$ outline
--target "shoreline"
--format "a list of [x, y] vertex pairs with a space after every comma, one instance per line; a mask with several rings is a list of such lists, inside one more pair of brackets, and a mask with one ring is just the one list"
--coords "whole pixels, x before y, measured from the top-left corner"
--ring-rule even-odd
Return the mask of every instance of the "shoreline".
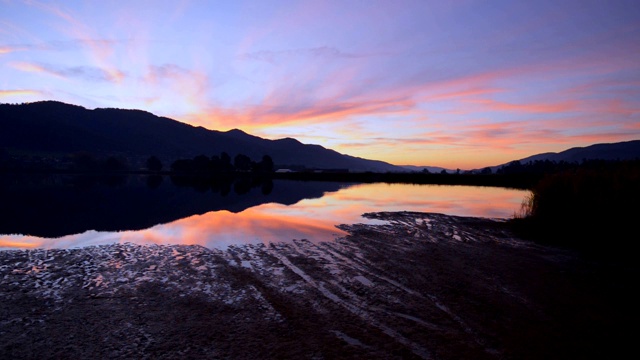
[[610, 357], [624, 351], [632, 334], [625, 334], [622, 325], [632, 320], [637, 299], [632, 287], [638, 274], [638, 267], [612, 266], [583, 260], [577, 253], [520, 240], [511, 233], [503, 221], [415, 212], [376, 212], [364, 216], [387, 221], [381, 225], [350, 224], [337, 226], [350, 235], [318, 244], [303, 239], [285, 243], [231, 246], [225, 251], [193, 245], [149, 245], [117, 244], [58, 250], [0, 250], [0, 356], [14, 358], [106, 357], [115, 358], [311, 358], [479, 358], [483, 359], [530, 358]]

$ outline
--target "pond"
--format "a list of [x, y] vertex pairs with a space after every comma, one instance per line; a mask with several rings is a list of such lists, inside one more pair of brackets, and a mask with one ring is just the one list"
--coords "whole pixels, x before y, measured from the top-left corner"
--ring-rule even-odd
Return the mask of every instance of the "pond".
[[361, 217], [362, 213], [384, 211], [413, 211], [442, 213], [452, 215], [498, 218], [508, 218], [518, 211], [527, 191], [492, 187], [393, 184], [380, 183], [358, 184], [245, 179], [230, 182], [193, 184], [174, 179], [151, 179], [140, 176], [115, 179], [86, 179], [50, 177], [33, 180], [1, 178], [3, 205], [0, 221], [0, 249], [53, 248], [70, 248], [124, 242], [143, 244], [196, 244], [211, 248], [223, 249], [233, 245], [289, 241], [293, 239], [307, 239], [314, 242], [329, 241], [345, 234], [334, 225], [357, 223], [371, 223], [375, 221]]

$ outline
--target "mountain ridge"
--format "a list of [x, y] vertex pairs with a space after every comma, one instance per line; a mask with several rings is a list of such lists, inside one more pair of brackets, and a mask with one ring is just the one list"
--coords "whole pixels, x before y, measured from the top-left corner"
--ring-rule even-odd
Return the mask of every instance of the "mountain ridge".
[[270, 140], [251, 135], [239, 129], [233, 129], [225, 132], [198, 127], [165, 117], [157, 116], [147, 111], [134, 109], [96, 108], [92, 110], [76, 105], [55, 101], [41, 101], [27, 104], [0, 104], [0, 142], [4, 148], [21, 152], [41, 152], [58, 155], [85, 152], [102, 156], [124, 156], [139, 164], [152, 155], [160, 158], [167, 165], [180, 158], [190, 158], [203, 154], [210, 156], [226, 152], [232, 156], [242, 153], [253, 159], [260, 159], [264, 155], [270, 155], [276, 164], [283, 166], [303, 166], [309, 168], [332, 169], [347, 169], [351, 171], [372, 171], [376, 172], [401, 171], [400, 167], [382, 161], [366, 159], [339, 153], [316, 144], [304, 144], [295, 139], [289, 138]]
[[[605, 160], [609, 161], [620, 160], [631, 160], [640, 159], [640, 140], [630, 140], [628, 141], [609, 143], [599, 143], [581, 147], [574, 147], [558, 152], [547, 152], [533, 155], [517, 160], [513, 160], [503, 164], [489, 167], [494, 171], [515, 161], [519, 161], [522, 165], [529, 162], [542, 161], [548, 160], [554, 162], [580, 162], [584, 160]], [[480, 171], [478, 169], [473, 171]]]

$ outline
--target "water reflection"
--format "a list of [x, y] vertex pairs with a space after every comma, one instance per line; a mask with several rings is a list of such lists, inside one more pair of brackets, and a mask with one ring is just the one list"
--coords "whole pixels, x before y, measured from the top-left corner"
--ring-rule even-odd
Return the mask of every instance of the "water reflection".
[[[232, 191], [226, 195], [231, 198], [230, 205], [242, 210], [234, 211], [216, 209], [222, 202], [211, 201], [217, 199], [211, 191], [202, 193], [189, 189], [176, 188], [171, 182], [164, 181], [155, 187], [168, 192], [177, 191], [172, 201], [178, 204], [178, 199], [191, 204], [192, 209], [204, 208], [202, 203], [206, 203], [210, 209], [206, 211], [194, 212], [175, 220], [141, 230], [111, 231], [84, 231], [80, 233], [53, 238], [21, 235], [0, 235], [0, 248], [29, 248], [34, 247], [63, 248], [122, 242], [132, 242], [142, 244], [197, 244], [213, 248], [224, 248], [232, 244], [277, 242], [303, 238], [313, 241], [328, 241], [343, 233], [334, 226], [343, 223], [373, 222], [361, 217], [361, 213], [377, 211], [413, 211], [436, 212], [462, 216], [509, 217], [518, 209], [526, 191], [483, 187], [388, 184], [371, 184], [353, 185], [330, 183], [275, 181], [270, 185], [269, 194], [265, 196], [263, 187], [250, 187], [246, 195], [238, 195]], [[181, 198], [189, 194], [196, 194], [187, 199]], [[172, 210], [166, 203], [166, 210]]]
[[24, 234], [52, 238], [81, 233], [91, 230], [106, 231], [140, 230], [194, 215], [223, 210], [236, 213], [264, 203], [294, 204], [302, 199], [322, 197], [324, 193], [338, 190], [345, 185], [340, 183], [298, 182], [276, 181], [277, 187], [271, 179], [251, 178], [216, 179], [177, 177], [166, 179], [160, 177], [130, 176], [91, 177], [87, 176], [0, 176], [0, 196], [2, 203], [0, 210], [0, 234]]

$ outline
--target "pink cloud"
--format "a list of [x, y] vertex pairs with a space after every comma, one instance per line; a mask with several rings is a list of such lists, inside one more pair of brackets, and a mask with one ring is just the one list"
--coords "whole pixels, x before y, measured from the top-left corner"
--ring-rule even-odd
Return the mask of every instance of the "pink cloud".
[[477, 97], [482, 95], [486, 95], [498, 93], [505, 91], [504, 89], [492, 88], [475, 88], [477, 89], [461, 90], [456, 90], [444, 93], [433, 95], [428, 95], [424, 97], [424, 101], [432, 101], [455, 100], [461, 100], [462, 98]]
[[36, 64], [25, 62], [15, 62], [8, 64], [12, 67], [18, 70], [24, 71], [25, 72], [44, 73], [48, 72], [41, 66]]
[[0, 55], [7, 54], [18, 51], [20, 51], [24, 50], [24, 47], [14, 46], [0, 46]]
[[[234, 127], [255, 128], [263, 128], [288, 124], [301, 124], [319, 122], [340, 122], [349, 117], [373, 114], [377, 115], [394, 114], [406, 114], [415, 106], [415, 102], [407, 98], [396, 98], [390, 97], [388, 98], [336, 103], [324, 100], [308, 106], [295, 106], [277, 105], [273, 106], [263, 105], [249, 106], [239, 109], [227, 109], [212, 107], [199, 114], [190, 114], [183, 117], [187, 122], [194, 123], [211, 128], [230, 128]], [[285, 99], [280, 99], [278, 103], [286, 103]]]
[[567, 101], [552, 103], [534, 103], [514, 104], [503, 102], [487, 99], [477, 100], [468, 100], [473, 103], [481, 105], [485, 109], [489, 111], [517, 112], [524, 113], [557, 113], [569, 111], [576, 109], [576, 101]]
[[26, 72], [39, 73], [50, 75], [59, 78], [63, 79], [80, 78], [89, 81], [107, 81], [112, 82], [113, 80], [110, 74], [102, 69], [94, 67], [86, 66], [60, 67], [44, 64], [40, 64], [25, 62], [14, 62], [9, 65], [18, 70]]
[[10, 97], [33, 96], [41, 95], [44, 94], [40, 91], [36, 90], [0, 90], [0, 98], [6, 97]]
[[56, 16], [64, 20], [68, 26], [63, 27], [63, 31], [68, 33], [87, 49], [89, 49], [89, 53], [97, 67], [106, 73], [109, 81], [115, 83], [121, 83], [127, 75], [110, 62], [114, 52], [114, 46], [117, 42], [110, 40], [106, 40], [94, 35], [94, 29], [78, 19], [80, 18], [70, 11], [54, 5], [37, 1], [30, 1], [26, 4], [39, 8]]

